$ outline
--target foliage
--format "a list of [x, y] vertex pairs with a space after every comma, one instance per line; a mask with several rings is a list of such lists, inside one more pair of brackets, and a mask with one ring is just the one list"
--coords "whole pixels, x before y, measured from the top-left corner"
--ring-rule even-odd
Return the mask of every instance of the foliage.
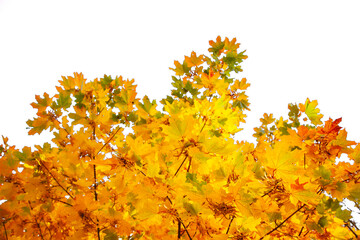
[[[234, 134], [239, 132], [246, 116], [243, 111], [249, 110], [248, 98], [245, 92], [249, 85], [245, 78], [240, 80], [233, 78], [234, 73], [242, 72], [240, 63], [248, 57], [239, 51], [239, 42], [218, 37], [215, 41], [210, 41], [209, 56], [193, 53], [182, 62], [175, 61], [172, 94], [160, 101], [160, 105], [146, 96], [141, 99], [137, 98], [136, 87], [133, 80], [107, 76], [88, 82], [82, 74], [75, 73], [73, 77], [62, 77], [57, 94], [52, 97], [45, 93], [42, 97], [38, 95], [32, 105], [37, 111], [37, 116], [28, 122], [30, 135], [40, 134], [48, 128], [53, 134], [52, 144], [46, 142], [43, 146], [25, 147], [20, 150], [8, 145], [8, 140], [4, 136], [0, 151], [0, 199], [5, 201], [0, 205], [1, 239], [215, 239], [358, 239], [360, 233], [353, 221], [349, 210], [343, 209], [341, 202], [346, 198], [352, 200], [358, 207], [360, 196], [360, 145], [347, 139], [347, 132], [339, 126], [341, 119], [322, 121], [316, 101], [307, 100], [304, 104], [289, 104], [289, 119], [275, 119], [272, 114], [264, 114], [261, 127], [255, 128], [256, 146], [252, 143], [235, 141]], [[337, 162], [342, 153], [346, 155], [354, 162]]]

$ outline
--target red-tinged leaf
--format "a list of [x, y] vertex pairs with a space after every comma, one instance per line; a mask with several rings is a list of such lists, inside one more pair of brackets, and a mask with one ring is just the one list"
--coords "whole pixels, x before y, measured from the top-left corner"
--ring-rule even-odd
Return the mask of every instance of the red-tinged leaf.
[[291, 184], [291, 188], [296, 191], [301, 191], [305, 190], [304, 187], [305, 184], [307, 184], [307, 182], [301, 184], [299, 183], [299, 179], [298, 177], [295, 181], [295, 184]]

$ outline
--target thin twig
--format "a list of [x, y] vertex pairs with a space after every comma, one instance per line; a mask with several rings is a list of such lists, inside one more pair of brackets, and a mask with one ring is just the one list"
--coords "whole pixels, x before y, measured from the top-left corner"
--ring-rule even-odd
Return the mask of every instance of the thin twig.
[[52, 198], [51, 199], [55, 201], [60, 202], [67, 205], [72, 207], [73, 205], [64, 201], [58, 199]]
[[121, 128], [119, 127], [116, 131], [104, 144], [96, 154], [97, 156], [101, 151], [114, 137], [119, 131]]
[[349, 225], [350, 224], [345, 224], [349, 230], [353, 233], [357, 240], [358, 236]]
[[174, 173], [174, 177], [177, 175], [178, 171], [179, 171], [186, 160], [188, 156], [186, 156], [182, 162], [180, 166], [177, 170], [175, 174]]
[[206, 117], [204, 124], [201, 129], [199, 133], [200, 134], [203, 130], [207, 122], [208, 118]]
[[169, 201], [171, 203], [172, 205], [172, 203], [171, 199], [167, 196], [166, 197]]
[[190, 156], [189, 160], [189, 164], [187, 170], [188, 173], [190, 170], [191, 162], [192, 158]]
[[289, 219], [299, 211], [305, 206], [305, 204], [300, 207], [294, 212], [283, 221], [273, 229], [264, 235], [264, 236], [260, 238], [260, 240], [264, 238], [266, 236], [270, 234], [275, 231], [280, 227]]
[[[44, 240], [44, 236], [43, 236], [41, 228], [36, 216], [37, 215], [32, 215], [30, 211], [31, 216], [33, 216], [36, 224], [39, 230], [39, 234], [42, 240]], [[33, 209], [31, 205], [31, 203], [29, 200], [28, 202], [31, 212]]]
[[[96, 166], [94, 163], [93, 167], [94, 183], [94, 195], [95, 201], [98, 201], [97, 186], [97, 179], [96, 170]], [[97, 224], [96, 222], [97, 228], [97, 234], [98, 240], [102, 239], [100, 237], [99, 219], [97, 217]], [[94, 162], [95, 158], [95, 157], [102, 149], [112, 138], [110, 138], [103, 146], [96, 155], [92, 154], [91, 157], [91, 158]], [[95, 126], [93, 127], [92, 140], [96, 141], [96, 133]], [[116, 133], [113, 135], [114, 136]]]
[[178, 239], [182, 238], [181, 237], [181, 223], [179, 219], [178, 220]]
[[354, 221], [350, 220], [348, 221], [350, 222], [352, 226], [356, 228], [356, 230], [360, 230], [359, 229], [355, 223]]
[[59, 186], [73, 199], [75, 198], [62, 186], [50, 171], [41, 161], [40, 159], [39, 161], [40, 165], [44, 167], [48, 172], [50, 175], [55, 181], [58, 185]]
[[8, 238], [7, 231], [5, 226], [5, 222], [2, 223], [3, 225], [5, 235], [5, 239], [8, 240]]
[[180, 221], [184, 228], [186, 233], [187, 233], [188, 236], [190, 240], [192, 240], [192, 238], [189, 233], [186, 227], [183, 222], [182, 222], [180, 218], [177, 219]]
[[229, 224], [227, 229], [226, 233], [227, 235], [230, 229], [230, 227], [235, 217], [236, 216], [232, 216], [232, 217]]

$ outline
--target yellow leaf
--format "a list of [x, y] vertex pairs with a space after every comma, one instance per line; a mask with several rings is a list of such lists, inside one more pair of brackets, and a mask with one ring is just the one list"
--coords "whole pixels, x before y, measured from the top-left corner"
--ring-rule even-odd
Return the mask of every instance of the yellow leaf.
[[318, 125], [322, 124], [321, 119], [323, 116], [323, 114], [318, 113], [321, 111], [317, 108], [316, 108], [318, 104], [317, 100], [311, 101], [310, 101], [308, 97], [305, 103], [306, 104], [299, 104], [300, 110], [301, 112], [305, 112], [305, 113], [309, 118], [314, 125]]

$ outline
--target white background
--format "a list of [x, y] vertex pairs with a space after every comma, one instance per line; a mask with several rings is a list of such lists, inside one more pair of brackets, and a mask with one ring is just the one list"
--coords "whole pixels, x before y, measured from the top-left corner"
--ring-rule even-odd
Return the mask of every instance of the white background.
[[170, 94], [173, 60], [182, 60], [194, 50], [199, 54], [207, 52], [209, 40], [214, 40], [218, 35], [231, 38], [236, 37], [249, 57], [243, 64], [244, 71], [238, 78], [246, 77], [251, 84], [248, 93], [251, 103], [246, 124], [241, 126], [245, 129], [238, 138], [253, 142], [253, 128], [260, 125], [259, 118], [265, 113], [273, 113], [277, 117], [288, 115], [287, 103], [304, 103], [307, 97], [318, 100], [321, 112], [326, 116], [322, 119], [343, 117], [342, 125], [349, 133], [349, 139], [360, 141], [359, 104], [360, 58], [360, 18], [358, 1], [255, 1], [201, 1], [197, 0], [167, 1], [103, 1], [0, 0], [0, 134], [9, 137], [9, 142], [19, 147], [43, 143], [50, 140], [50, 135], [40, 136], [27, 136], [26, 120], [35, 117], [35, 112], [29, 104], [35, 100], [34, 95], [47, 92], [52, 96], [61, 76], [73, 75], [73, 72], [83, 72], [86, 78], [91, 79], [108, 75], [121, 75], [126, 78], [134, 78], [138, 86], [138, 96], [142, 97], [146, 94], [151, 98], [160, 99]]

